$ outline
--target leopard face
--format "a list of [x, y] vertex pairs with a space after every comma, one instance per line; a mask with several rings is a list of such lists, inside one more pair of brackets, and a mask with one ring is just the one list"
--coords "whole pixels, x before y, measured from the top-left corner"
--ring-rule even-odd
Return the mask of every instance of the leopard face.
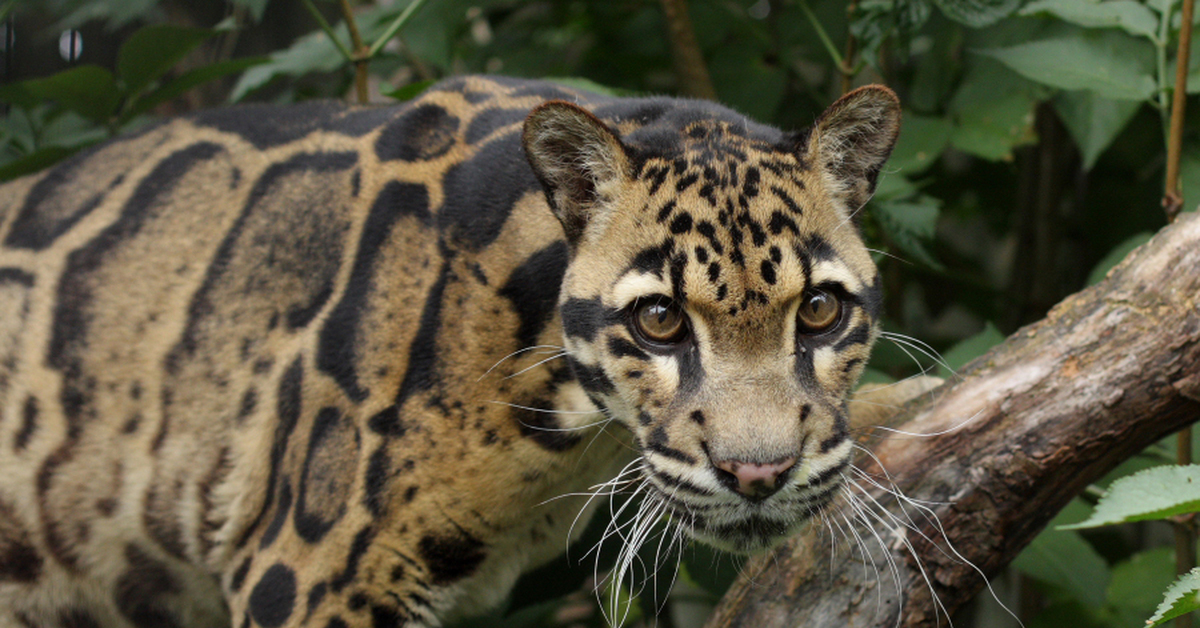
[[698, 120], [682, 125], [670, 141], [650, 127], [620, 139], [587, 113], [563, 103], [545, 105], [532, 114], [525, 131], [525, 146], [570, 240], [572, 255], [560, 297], [560, 310], [571, 369], [594, 403], [632, 432], [651, 495], [681, 527], [703, 541], [732, 551], [754, 551], [773, 545], [834, 499], [850, 457], [846, 398], [861, 373], [877, 333], [880, 297], [879, 275], [852, 222], [894, 140], [898, 122], [894, 95], [870, 88], [851, 94], [831, 108], [808, 135], [788, 136], [723, 120]]

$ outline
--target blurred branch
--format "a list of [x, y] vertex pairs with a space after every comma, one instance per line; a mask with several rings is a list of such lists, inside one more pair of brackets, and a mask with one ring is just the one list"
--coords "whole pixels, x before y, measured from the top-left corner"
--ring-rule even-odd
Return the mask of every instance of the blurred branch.
[[681, 93], [688, 96], [712, 100], [716, 100], [716, 93], [700, 49], [696, 40], [694, 30], [687, 11], [686, 0], [661, 0], [671, 46], [673, 59]]
[[827, 521], [861, 544], [837, 548], [826, 525], [815, 524], [770, 554], [751, 559], [710, 620], [708, 628], [768, 628], [803, 625], [809, 628], [911, 628], [936, 625], [963, 605], [1028, 544], [1054, 514], [1085, 487], [1138, 451], [1200, 417], [1200, 310], [1195, 301], [1200, 291], [1200, 215], [1186, 213], [1111, 271], [1107, 279], [1060, 302], [1044, 320], [1023, 329], [966, 368], [962, 376], [902, 411], [888, 422], [905, 430], [884, 438], [857, 461], [844, 508], [826, 513]]

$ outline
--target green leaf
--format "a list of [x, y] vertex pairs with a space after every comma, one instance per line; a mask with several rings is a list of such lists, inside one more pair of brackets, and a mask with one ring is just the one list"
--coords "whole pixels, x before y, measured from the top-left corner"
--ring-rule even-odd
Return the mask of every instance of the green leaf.
[[960, 150], [991, 161], [1011, 160], [1013, 147], [1034, 142], [1034, 108], [1039, 100], [1045, 96], [1047, 88], [1025, 78], [995, 61], [983, 59], [969, 70], [950, 103], [950, 113], [956, 125], [951, 135], [951, 143]]
[[178, 26], [169, 24], [160, 24], [143, 28], [134, 33], [119, 49], [117, 61], [117, 76], [122, 81], [125, 94], [131, 96], [139, 94], [151, 83], [164, 75], [190, 52], [214, 34], [213, 30]]
[[[314, 72], [331, 72], [343, 66], [344, 60], [335, 46], [322, 31], [317, 30], [298, 38], [289, 48], [271, 53], [269, 61], [251, 68], [244, 73], [234, 87], [230, 96], [230, 101], [237, 102], [241, 100], [248, 94], [264, 86], [276, 77], [283, 76], [299, 77]], [[338, 24], [334, 29], [335, 34], [344, 40], [349, 37], [344, 24]]]
[[1021, 0], [934, 0], [940, 11], [950, 19], [972, 28], [978, 28], [990, 25], [1012, 14], [1021, 5]]
[[1161, 547], [1135, 553], [1127, 559], [1112, 566], [1112, 577], [1106, 595], [1106, 607], [1117, 620], [1116, 624], [1122, 626], [1143, 626], [1144, 618], [1152, 613], [1163, 598], [1163, 591], [1169, 587], [1174, 578], [1175, 565], [1173, 548]]
[[1124, 128], [1142, 106], [1141, 101], [1127, 100], [1115, 100], [1104, 98], [1091, 91], [1070, 91], [1058, 94], [1054, 100], [1054, 107], [1081, 151], [1084, 169], [1089, 170], [1094, 166], [1098, 158]]
[[933, 269], [941, 269], [941, 265], [927, 250], [924, 243], [932, 239], [935, 233], [939, 209], [938, 202], [933, 197], [922, 195], [910, 201], [892, 200], [872, 203], [872, 214], [878, 221], [881, 228], [886, 235], [901, 251]]
[[1168, 518], [1177, 515], [1200, 511], [1200, 465], [1189, 465], [1183, 466], [1167, 465], [1145, 470], [1114, 482], [1099, 502], [1090, 518], [1084, 522], [1058, 528], [1064, 530], [1096, 527], [1128, 522]]
[[1036, 0], [1021, 9], [1018, 14], [1025, 15], [1048, 14], [1070, 23], [1089, 28], [1119, 28], [1134, 36], [1144, 37], [1153, 41], [1157, 41], [1158, 17], [1142, 3], [1131, 0]]
[[1187, 613], [1200, 610], [1200, 568], [1193, 568], [1190, 572], [1182, 576], [1166, 590], [1162, 602], [1156, 611], [1147, 621], [1147, 625], [1156, 626]]
[[743, 42], [736, 45], [726, 45], [712, 60], [709, 68], [713, 82], [721, 101], [756, 119], [771, 119], [775, 117], [784, 96], [788, 79], [782, 68], [764, 63], [764, 52]]
[[1150, 232], [1141, 232], [1131, 236], [1116, 246], [1099, 261], [1089, 274], [1086, 285], [1093, 285], [1104, 279], [1107, 273], [1127, 256], [1133, 250], [1149, 241], [1154, 235]]
[[1183, 195], [1183, 211], [1195, 211], [1200, 205], [1200, 145], [1185, 141], [1181, 157], [1180, 176]]
[[230, 74], [234, 74], [267, 62], [270, 58], [265, 57], [251, 57], [220, 62], [193, 69], [169, 81], [160, 87], [135, 100], [121, 116], [122, 124], [162, 103], [177, 97], [195, 87]]
[[1102, 556], [1078, 532], [1055, 530], [1056, 525], [1085, 518], [1090, 507], [1077, 497], [1069, 503], [1013, 562], [1013, 566], [1022, 573], [1044, 583], [1070, 593], [1073, 598], [1092, 608], [1101, 607], [1105, 600], [1105, 590], [1109, 585], [1111, 577], [1108, 565]]
[[431, 85], [436, 81], [430, 80], [421, 80], [403, 86], [394, 90], [381, 92], [386, 96], [401, 101], [408, 101], [418, 96], [422, 93]]
[[913, 176], [923, 171], [935, 162], [949, 142], [954, 127], [949, 120], [938, 117], [926, 116], [905, 112], [900, 135], [893, 151], [885, 167], [888, 171], [897, 171], [906, 176]]
[[114, 77], [107, 69], [91, 64], [74, 67], [44, 78], [33, 79], [0, 88], [0, 99], [24, 107], [31, 98], [54, 101], [65, 110], [73, 111], [98, 124], [105, 124], [115, 111], [120, 98]]
[[79, 7], [45, 31], [54, 33], [79, 28], [89, 21], [104, 21], [107, 32], [112, 32], [140, 18], [147, 17], [157, 10], [158, 0], [113, 0], [109, 1], [76, 2], [72, 4]]
[[1122, 32], [1110, 30], [1082, 31], [1075, 36], [1047, 39], [1018, 44], [1009, 47], [979, 50], [978, 53], [998, 60], [1013, 70], [1030, 79], [1049, 86], [1069, 90], [1091, 90], [1104, 97], [1121, 100], [1142, 100], [1150, 98], [1155, 93], [1154, 66], [1154, 46], [1150, 42], [1134, 38]]
[[939, 366], [939, 377], [949, 377], [953, 375], [946, 366], [957, 371], [971, 361], [987, 352], [990, 348], [1003, 342], [1005, 337], [989, 320], [980, 332], [957, 343], [942, 355], [945, 366]]

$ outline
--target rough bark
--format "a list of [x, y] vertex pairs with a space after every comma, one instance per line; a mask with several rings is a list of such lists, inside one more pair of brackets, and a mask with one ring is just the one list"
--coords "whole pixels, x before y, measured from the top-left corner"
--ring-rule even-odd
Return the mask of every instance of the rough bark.
[[[982, 588], [986, 580], [1002, 569], [1073, 496], [1128, 457], [1200, 417], [1200, 215], [1189, 214], [1167, 227], [1113, 270], [1105, 281], [1065, 299], [1042, 320], [1021, 330], [965, 369], [964, 374], [912, 403], [890, 421], [906, 432], [939, 435], [915, 437], [895, 433], [879, 439], [856, 463], [859, 489], [847, 491], [861, 504], [877, 500], [906, 525], [874, 523], [873, 530], [855, 522], [854, 509], [844, 499], [839, 511], [768, 555], [752, 560], [711, 618], [708, 628], [937, 626]], [[896, 487], [912, 500], [901, 507], [884, 489]]]

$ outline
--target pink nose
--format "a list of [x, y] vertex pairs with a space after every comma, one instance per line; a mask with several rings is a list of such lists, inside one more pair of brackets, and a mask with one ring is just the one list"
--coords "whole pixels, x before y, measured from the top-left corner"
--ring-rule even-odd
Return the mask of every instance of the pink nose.
[[778, 491], [784, 483], [780, 478], [796, 464], [796, 457], [788, 457], [768, 464], [751, 463], [736, 460], [714, 461], [715, 466], [723, 473], [721, 479], [736, 492], [754, 501], [762, 500]]

